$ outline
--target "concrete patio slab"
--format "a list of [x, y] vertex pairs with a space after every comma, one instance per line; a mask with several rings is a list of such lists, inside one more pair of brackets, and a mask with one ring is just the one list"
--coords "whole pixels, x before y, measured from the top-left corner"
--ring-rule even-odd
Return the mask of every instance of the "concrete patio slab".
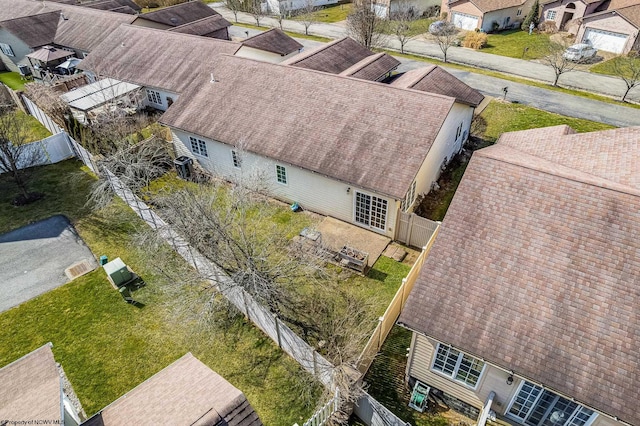
[[0, 313], [66, 283], [70, 280], [65, 274], [65, 270], [84, 260], [88, 263], [86, 267], [92, 270], [97, 267], [97, 263], [91, 252], [78, 235], [65, 217], [58, 215], [23, 227], [0, 236]]
[[367, 253], [369, 255], [367, 264], [370, 268], [380, 256], [391, 240], [387, 237], [345, 222], [329, 217], [325, 217], [315, 229], [321, 233], [323, 244], [333, 251], [338, 252], [345, 245]]

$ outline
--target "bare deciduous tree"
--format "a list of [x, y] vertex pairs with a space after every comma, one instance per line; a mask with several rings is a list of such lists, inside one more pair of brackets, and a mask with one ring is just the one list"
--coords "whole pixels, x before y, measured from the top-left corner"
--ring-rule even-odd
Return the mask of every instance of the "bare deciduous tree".
[[303, 7], [299, 12], [299, 20], [303, 25], [305, 29], [305, 35], [309, 35], [309, 27], [317, 22], [316, 14], [314, 13], [319, 9], [315, 5], [315, 0], [305, 0]]
[[69, 107], [60, 97], [61, 93], [51, 86], [35, 82], [26, 84], [24, 88], [26, 96], [31, 100], [48, 115], [62, 128], [68, 130], [66, 124], [65, 117], [69, 112]]
[[543, 63], [549, 66], [553, 69], [555, 77], [552, 85], [557, 87], [558, 81], [561, 75], [568, 72], [574, 71], [580, 62], [581, 61], [573, 61], [567, 58], [565, 54], [566, 49], [569, 47], [569, 43], [565, 42], [549, 41], [549, 42], [545, 49], [546, 54], [540, 59]]
[[284, 1], [278, 1], [278, 9], [275, 14], [275, 17], [279, 25], [280, 30], [283, 30], [283, 21], [291, 16], [291, 10], [289, 9], [288, 2], [283, 0]]
[[347, 29], [348, 35], [368, 49], [379, 47], [383, 45], [386, 37], [385, 32], [387, 21], [376, 13], [374, 9], [372, 0], [360, 0], [354, 3], [354, 6], [351, 12], [347, 17]]
[[415, 26], [416, 16], [415, 10], [407, 0], [401, 0], [395, 3], [396, 8], [392, 14], [389, 25], [392, 32], [400, 43], [400, 47], [401, 53], [404, 53], [404, 49], [407, 43], [421, 33], [426, 31], [426, 28], [420, 28]]
[[234, 15], [235, 22], [238, 23], [238, 12], [242, 11], [242, 1], [240, 0], [224, 0], [225, 5]]
[[263, 10], [261, 0], [242, 0], [243, 4], [243, 9], [253, 17], [256, 22], [256, 26], [260, 26], [260, 21], [265, 14]]
[[621, 56], [612, 60], [612, 70], [613, 74], [623, 80], [626, 86], [626, 89], [620, 100], [625, 103], [627, 96], [631, 89], [632, 89], [640, 84], [640, 54], [637, 52], [631, 52], [626, 56]]
[[29, 127], [26, 116], [22, 115], [17, 115], [15, 110], [11, 109], [5, 109], [0, 112], [0, 173], [6, 173], [10, 175], [20, 192], [20, 196], [13, 202], [17, 204], [25, 204], [38, 199], [37, 194], [30, 193], [28, 189], [29, 172], [28, 168], [39, 164], [43, 159], [44, 155], [40, 146], [26, 143], [27, 141], [26, 137]]
[[431, 32], [438, 46], [443, 54], [443, 62], [447, 63], [447, 57], [449, 48], [454, 45], [458, 43], [458, 30], [452, 23], [445, 21], [442, 25], [435, 29]]

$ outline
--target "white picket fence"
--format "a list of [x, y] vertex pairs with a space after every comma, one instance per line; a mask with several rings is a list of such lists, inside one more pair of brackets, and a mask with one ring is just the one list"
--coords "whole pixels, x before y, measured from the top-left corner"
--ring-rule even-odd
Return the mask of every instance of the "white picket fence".
[[[339, 389], [336, 388], [335, 394], [325, 405], [315, 412], [313, 416], [302, 425], [305, 426], [321, 426], [325, 425], [330, 418], [332, 414], [339, 410], [340, 402]], [[297, 422], [294, 426], [298, 426]]]

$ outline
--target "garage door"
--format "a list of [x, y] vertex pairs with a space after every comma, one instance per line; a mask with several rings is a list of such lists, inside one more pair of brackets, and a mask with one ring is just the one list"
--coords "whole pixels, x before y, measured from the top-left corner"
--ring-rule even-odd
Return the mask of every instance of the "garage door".
[[616, 53], [622, 53], [629, 35], [593, 29], [586, 29], [585, 34], [583, 38], [583, 42], [590, 41], [596, 49]]
[[478, 22], [479, 18], [475, 16], [458, 13], [452, 13], [452, 21], [455, 27], [460, 28], [464, 30], [475, 30], [478, 26]]

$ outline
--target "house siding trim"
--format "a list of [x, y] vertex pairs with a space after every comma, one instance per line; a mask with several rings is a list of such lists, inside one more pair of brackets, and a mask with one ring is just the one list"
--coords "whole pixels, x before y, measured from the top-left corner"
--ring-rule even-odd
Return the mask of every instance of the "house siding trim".
[[[452, 379], [431, 370], [432, 360], [435, 356], [435, 348], [437, 343], [449, 344], [432, 338], [424, 333], [415, 331], [399, 323], [399, 325], [409, 330], [413, 334], [404, 378], [407, 382], [412, 378], [444, 392], [476, 408], [481, 409], [488, 395], [492, 390], [496, 394], [492, 409], [501, 415], [506, 417], [509, 409], [523, 382], [527, 381], [552, 392], [566, 399], [571, 400], [597, 413], [586, 426], [633, 426], [624, 421], [555, 390], [529, 377], [524, 377], [513, 371], [514, 381], [511, 386], [506, 384], [506, 378], [511, 374], [511, 370], [486, 361], [482, 357], [460, 350], [485, 362], [485, 367], [475, 390], [469, 388]], [[508, 417], [512, 421], [516, 422], [512, 417]]]
[[[392, 197], [304, 169], [291, 164], [246, 151], [241, 154], [242, 168], [234, 167], [229, 151], [235, 148], [233, 146], [172, 127], [172, 134], [176, 155], [185, 155], [196, 160], [203, 168], [212, 173], [232, 182], [253, 175], [259, 176], [267, 185], [266, 189], [270, 196], [288, 203], [297, 202], [302, 208], [335, 218], [384, 235], [390, 238], [395, 237], [395, 227], [399, 202]], [[387, 218], [385, 230], [369, 227], [354, 221], [354, 200], [356, 192], [367, 193], [387, 201]], [[205, 141], [207, 145], [208, 158], [196, 156], [188, 147], [190, 136]], [[287, 171], [287, 184], [277, 184], [275, 165], [285, 166]]]

